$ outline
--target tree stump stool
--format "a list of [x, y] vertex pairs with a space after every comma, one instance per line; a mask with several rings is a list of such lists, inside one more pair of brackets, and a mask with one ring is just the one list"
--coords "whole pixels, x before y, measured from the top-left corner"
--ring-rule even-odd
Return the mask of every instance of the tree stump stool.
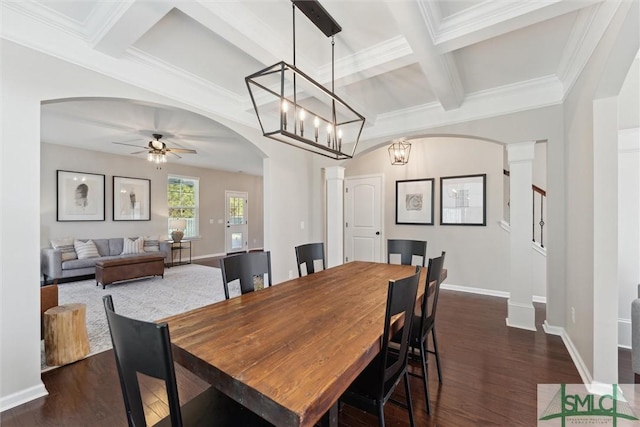
[[86, 305], [81, 303], [75, 303], [53, 307], [45, 311], [44, 315], [45, 341], [45, 353], [47, 366], [59, 366], [77, 361], [85, 356], [89, 353], [89, 349], [88, 336], [86, 326]]

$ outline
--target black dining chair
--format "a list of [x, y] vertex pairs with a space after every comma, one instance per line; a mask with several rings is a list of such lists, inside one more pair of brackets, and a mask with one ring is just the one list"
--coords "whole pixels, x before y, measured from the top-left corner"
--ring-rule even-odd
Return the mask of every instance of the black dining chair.
[[[241, 294], [252, 293], [261, 282], [262, 287], [272, 286], [272, 281], [270, 251], [252, 252], [236, 254], [225, 257], [221, 259], [220, 264], [226, 300], [230, 298], [229, 291], [229, 283], [235, 280], [239, 280]], [[263, 276], [267, 275], [266, 284]]]
[[[442, 383], [442, 375], [435, 330], [435, 325], [436, 311], [441, 281], [441, 277], [446, 252], [443, 251], [440, 257], [430, 258], [428, 264], [427, 277], [425, 281], [425, 291], [420, 310], [419, 312], [414, 313], [414, 325], [409, 342], [412, 349], [412, 356], [417, 348], [418, 349], [420, 358], [422, 374], [421, 376], [424, 388], [426, 403], [427, 413], [431, 413], [431, 409], [428, 385], [428, 353], [435, 354], [439, 382]], [[430, 334], [433, 342], [433, 351], [429, 350], [427, 341]], [[402, 337], [398, 334], [392, 338], [392, 342], [401, 343]], [[410, 375], [420, 376], [411, 372]]]
[[[382, 331], [382, 342], [381, 351], [354, 381], [340, 398], [340, 402], [350, 405], [365, 411], [378, 415], [379, 426], [384, 426], [384, 406], [401, 380], [404, 380], [406, 400], [406, 405], [399, 402], [393, 402], [407, 409], [409, 413], [410, 425], [414, 427], [414, 420], [407, 367], [409, 348], [409, 341], [413, 320], [413, 314], [422, 266], [417, 266], [415, 274], [399, 280], [389, 282], [388, 289], [384, 327]], [[391, 351], [389, 347], [392, 318], [399, 314], [404, 314], [404, 325], [399, 333], [401, 337], [398, 351]]]
[[115, 312], [111, 295], [105, 295], [103, 300], [121, 386], [129, 427], [147, 426], [140, 386], [138, 380], [138, 373], [159, 379], [164, 381], [169, 409], [169, 415], [155, 424], [156, 427], [209, 426], [272, 426], [270, 424], [248, 409], [239, 404], [213, 387], [209, 388], [181, 406], [179, 399], [168, 324], [145, 322], [120, 315]]
[[301, 266], [303, 263], [306, 267], [306, 275], [315, 273], [315, 268], [314, 261], [321, 261], [322, 269], [326, 269], [325, 264], [324, 245], [321, 241], [320, 243], [312, 243], [300, 245], [295, 248], [298, 272], [300, 277], [302, 277], [302, 271]]
[[400, 264], [405, 265], [411, 265], [413, 260], [413, 256], [417, 256], [421, 257], [421, 266], [424, 267], [425, 265], [427, 249], [427, 241], [396, 239], [387, 239], [387, 262], [391, 264], [392, 255], [400, 255]]

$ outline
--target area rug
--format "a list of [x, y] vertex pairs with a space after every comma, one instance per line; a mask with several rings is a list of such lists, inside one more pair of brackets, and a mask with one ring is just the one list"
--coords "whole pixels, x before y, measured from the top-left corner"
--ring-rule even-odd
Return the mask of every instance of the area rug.
[[[135, 280], [109, 285], [103, 290], [93, 279], [68, 283], [59, 284], [59, 304], [78, 303], [85, 303], [87, 307], [86, 318], [90, 349], [90, 355], [110, 349], [112, 346], [102, 299], [103, 295], [112, 295], [115, 311], [120, 314], [142, 320], [154, 321], [225, 299], [220, 269], [194, 264], [166, 268], [164, 278], [158, 277]], [[239, 286], [233, 282], [230, 287], [230, 296], [239, 295]], [[46, 365], [43, 348], [41, 361], [42, 369], [47, 370], [53, 368]]]

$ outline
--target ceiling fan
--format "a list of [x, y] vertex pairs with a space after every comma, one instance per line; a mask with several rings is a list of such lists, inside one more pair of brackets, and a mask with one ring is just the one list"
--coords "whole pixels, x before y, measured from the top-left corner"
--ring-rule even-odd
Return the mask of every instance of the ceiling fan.
[[163, 135], [161, 134], [152, 134], [154, 140], [149, 141], [147, 147], [143, 147], [131, 144], [119, 142], [112, 142], [115, 144], [124, 145], [141, 148], [145, 148], [141, 151], [137, 151], [130, 154], [138, 154], [146, 152], [148, 154], [147, 158], [150, 162], [161, 163], [166, 163], [167, 154], [171, 154], [179, 158], [183, 158], [176, 153], [189, 154], [197, 154], [196, 150], [179, 148], [170, 148], [162, 141], [160, 141]]

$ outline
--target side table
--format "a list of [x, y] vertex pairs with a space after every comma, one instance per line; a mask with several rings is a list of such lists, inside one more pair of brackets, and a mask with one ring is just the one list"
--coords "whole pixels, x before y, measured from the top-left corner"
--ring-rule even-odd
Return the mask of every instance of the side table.
[[50, 308], [44, 312], [44, 334], [46, 363], [50, 366], [59, 366], [74, 362], [81, 359], [89, 353], [89, 347], [88, 336], [86, 326], [86, 305], [82, 303], [75, 303], [62, 305]]
[[[171, 267], [178, 265], [191, 264], [192, 260], [192, 255], [191, 251], [192, 247], [192, 242], [189, 240], [182, 240], [178, 242], [170, 241], [171, 247]], [[183, 261], [182, 254], [183, 250], [188, 253], [189, 261]], [[176, 253], [178, 260], [176, 263]]]

